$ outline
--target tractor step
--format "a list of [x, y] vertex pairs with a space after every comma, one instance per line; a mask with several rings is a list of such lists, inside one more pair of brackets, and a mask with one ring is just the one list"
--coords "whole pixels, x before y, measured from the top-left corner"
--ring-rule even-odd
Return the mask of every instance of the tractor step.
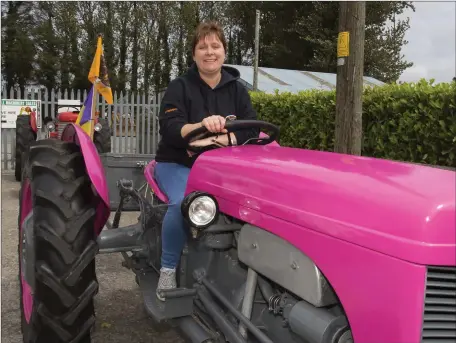
[[162, 301], [157, 298], [156, 291], [159, 277], [155, 271], [151, 270], [149, 271], [139, 271], [137, 275], [141, 292], [143, 296], [146, 312], [158, 323], [171, 319], [193, 315], [193, 301], [196, 294], [196, 289], [178, 288], [167, 291], [162, 291], [164, 301]]

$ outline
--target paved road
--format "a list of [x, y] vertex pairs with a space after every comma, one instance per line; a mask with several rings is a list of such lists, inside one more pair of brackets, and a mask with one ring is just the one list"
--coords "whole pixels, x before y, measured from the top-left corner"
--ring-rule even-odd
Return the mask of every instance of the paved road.
[[[119, 253], [111, 255], [98, 255], [97, 260], [97, 273], [100, 286], [99, 294], [95, 298], [97, 321], [93, 336], [93, 343], [183, 343], [182, 339], [174, 332], [159, 333], [154, 331], [152, 323], [143, 310], [142, 299], [132, 273], [121, 266], [122, 257]], [[22, 343], [20, 331], [20, 312], [18, 300], [17, 235], [18, 195], [19, 185], [11, 174], [7, 175], [2, 174], [2, 192], [1, 196], [2, 212], [1, 224], [2, 236], [2, 265], [1, 276], [2, 320], [1, 341], [8, 343]], [[137, 213], [126, 213], [121, 221], [121, 225], [129, 225], [137, 219]]]

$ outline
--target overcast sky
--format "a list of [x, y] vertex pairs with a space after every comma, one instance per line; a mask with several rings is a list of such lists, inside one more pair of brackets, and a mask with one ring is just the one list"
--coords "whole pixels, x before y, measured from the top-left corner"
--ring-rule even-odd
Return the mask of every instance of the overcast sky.
[[402, 81], [417, 81], [421, 78], [429, 79], [433, 78], [438, 82], [450, 82], [456, 75], [456, 28], [455, 23], [456, 19], [456, 6], [454, 1], [448, 2], [430, 1], [428, 2], [413, 2], [417, 11], [404, 13], [410, 17], [410, 28], [406, 33], [405, 38], [409, 43], [403, 49], [406, 60], [413, 62], [414, 66], [405, 70], [399, 79]]

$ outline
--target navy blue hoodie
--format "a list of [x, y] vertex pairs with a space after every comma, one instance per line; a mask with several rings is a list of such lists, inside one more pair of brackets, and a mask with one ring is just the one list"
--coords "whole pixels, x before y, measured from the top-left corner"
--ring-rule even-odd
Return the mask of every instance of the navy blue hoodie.
[[[197, 156], [189, 157], [186, 150], [186, 145], [181, 135], [181, 129], [186, 124], [193, 124], [201, 122], [204, 118], [213, 115], [219, 115], [225, 117], [229, 115], [236, 115], [237, 119], [244, 119], [257, 120], [257, 115], [251, 104], [250, 97], [244, 85], [237, 81], [240, 75], [239, 71], [233, 67], [222, 66], [222, 75], [219, 84], [213, 89], [202, 80], [194, 63], [185, 74], [171, 81], [166, 91], [160, 108], [159, 121], [160, 128], [159, 132], [162, 138], [159, 144], [155, 159], [159, 162], [175, 162], [190, 167], [193, 163]], [[258, 137], [259, 129], [246, 129], [234, 132], [238, 146], [250, 138]]]

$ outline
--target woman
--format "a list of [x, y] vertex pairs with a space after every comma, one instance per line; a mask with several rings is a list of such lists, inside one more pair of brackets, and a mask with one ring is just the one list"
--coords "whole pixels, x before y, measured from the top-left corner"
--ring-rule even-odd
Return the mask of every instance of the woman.
[[[190, 169], [197, 156], [188, 152], [184, 137], [195, 129], [205, 126], [211, 133], [221, 133], [216, 139], [218, 144], [228, 145], [229, 139], [225, 128], [225, 116], [234, 115], [240, 119], [257, 119], [256, 113], [252, 107], [249, 95], [245, 87], [239, 81], [239, 72], [234, 68], [223, 66], [226, 54], [226, 41], [221, 27], [214, 22], [202, 23], [197, 27], [192, 44], [192, 52], [194, 63], [185, 75], [181, 76], [170, 82], [163, 99], [159, 117], [161, 139], [156, 155], [155, 177], [160, 188], [168, 196], [169, 206], [163, 222], [162, 233], [162, 252], [160, 277], [157, 289], [168, 289], [176, 287], [176, 267], [187, 238], [187, 229], [180, 211]], [[249, 138], [258, 137], [258, 129], [249, 129], [230, 133], [232, 145], [242, 144]], [[211, 137], [192, 142], [192, 146], [205, 146], [214, 144]], [[162, 300], [157, 292], [158, 299]]]

